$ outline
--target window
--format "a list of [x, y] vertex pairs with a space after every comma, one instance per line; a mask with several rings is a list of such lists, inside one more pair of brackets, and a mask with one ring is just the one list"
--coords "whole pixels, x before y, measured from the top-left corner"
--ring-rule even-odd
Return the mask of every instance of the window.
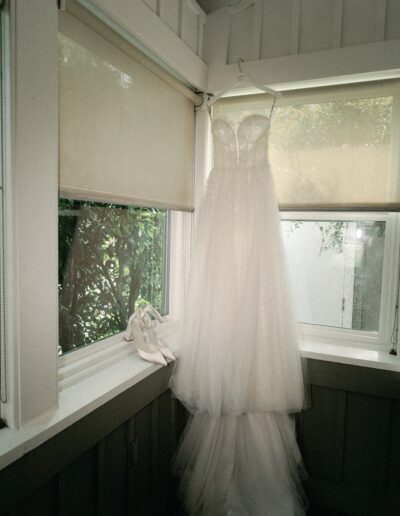
[[59, 353], [61, 354], [100, 340], [125, 330], [129, 316], [141, 305], [150, 303], [163, 314], [168, 312], [169, 240], [169, 212], [165, 210], [81, 201], [60, 198], [59, 203]]
[[[392, 211], [400, 208], [398, 127], [400, 122], [400, 86], [397, 81], [370, 85], [358, 85], [293, 92], [284, 92], [282, 99], [278, 99], [274, 108], [269, 137], [269, 157], [282, 219], [282, 231], [296, 312], [305, 339], [329, 340], [338, 343], [357, 343], [362, 346], [379, 345], [389, 348], [395, 320], [398, 273], [399, 225], [399, 214]], [[216, 104], [216, 115], [236, 121], [251, 113], [270, 114], [272, 100], [264, 95], [225, 99]]]
[[386, 222], [373, 220], [304, 220], [297, 218], [282, 221], [284, 239], [299, 321], [303, 323], [341, 328], [371, 331], [378, 331], [383, 271], [383, 256], [385, 237]]
[[392, 329], [391, 325], [394, 312], [396, 289], [392, 279], [396, 274], [397, 253], [399, 242], [399, 218], [397, 214], [377, 213], [335, 213], [311, 212], [296, 213], [287, 212], [282, 214], [282, 231], [297, 316], [305, 336], [322, 338], [332, 335], [335, 339], [387, 345]]
[[[141, 305], [152, 303], [162, 314], [178, 315], [183, 288], [183, 260], [180, 255], [179, 233], [185, 224], [182, 211], [192, 211], [194, 128], [193, 102], [182, 93], [182, 88], [138, 51], [98, 20], [84, 14], [85, 24], [75, 11], [60, 13], [60, 32], [58, 36], [60, 89], [59, 260], [59, 355], [78, 349], [83, 353], [61, 357], [61, 367], [95, 350], [116, 344], [116, 339], [105, 340], [126, 330], [128, 317]], [[102, 340], [103, 344], [84, 350], [85, 346]]]

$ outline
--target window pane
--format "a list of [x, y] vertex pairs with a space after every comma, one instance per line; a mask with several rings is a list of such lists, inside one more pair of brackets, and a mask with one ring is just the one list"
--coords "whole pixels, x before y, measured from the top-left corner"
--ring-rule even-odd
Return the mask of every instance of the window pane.
[[59, 352], [63, 353], [126, 330], [128, 316], [139, 306], [150, 302], [162, 313], [166, 314], [167, 306], [168, 218], [168, 212], [164, 210], [63, 199], [59, 199]]
[[333, 203], [362, 203], [391, 201], [389, 166], [389, 150], [392, 107], [393, 97], [383, 97], [278, 107], [274, 110], [269, 145], [270, 161], [279, 203], [312, 203], [316, 204]]
[[381, 221], [338, 221], [284, 220], [282, 224], [284, 242], [286, 250], [298, 319], [303, 323], [369, 331], [378, 331], [382, 285], [383, 258], [386, 223]]

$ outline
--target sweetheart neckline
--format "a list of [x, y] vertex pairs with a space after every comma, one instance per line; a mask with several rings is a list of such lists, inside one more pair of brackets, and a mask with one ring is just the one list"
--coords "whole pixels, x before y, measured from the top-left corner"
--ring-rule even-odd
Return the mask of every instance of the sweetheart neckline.
[[247, 115], [241, 119], [237, 125], [237, 127], [236, 132], [232, 123], [226, 119], [222, 117], [219, 117], [213, 120], [212, 125], [213, 125], [217, 122], [222, 122], [231, 128], [235, 134], [237, 134], [240, 128], [246, 120], [253, 118], [255, 118], [262, 119], [267, 121], [267, 123], [266, 127], [268, 127], [270, 123], [270, 117], [264, 116], [266, 115], [254, 114], [249, 114], [251, 115]]

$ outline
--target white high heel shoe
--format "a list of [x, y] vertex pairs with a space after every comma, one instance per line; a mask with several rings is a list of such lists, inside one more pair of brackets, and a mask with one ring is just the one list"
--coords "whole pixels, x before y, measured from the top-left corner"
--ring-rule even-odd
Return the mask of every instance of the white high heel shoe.
[[162, 324], [163, 320], [161, 316], [157, 310], [150, 304], [148, 304], [140, 311], [140, 315], [143, 323], [148, 333], [152, 343], [158, 346], [162, 354], [168, 362], [176, 361], [176, 358], [169, 346], [159, 339], [156, 334], [153, 328], [152, 323], [152, 316], [154, 321], [157, 321], [157, 324]]
[[129, 341], [133, 340], [136, 344], [137, 351], [140, 357], [144, 360], [164, 366], [167, 366], [167, 362], [157, 345], [152, 342], [147, 330], [144, 325], [141, 319], [141, 314], [139, 310], [131, 316], [128, 321], [128, 326], [127, 333], [124, 338]]

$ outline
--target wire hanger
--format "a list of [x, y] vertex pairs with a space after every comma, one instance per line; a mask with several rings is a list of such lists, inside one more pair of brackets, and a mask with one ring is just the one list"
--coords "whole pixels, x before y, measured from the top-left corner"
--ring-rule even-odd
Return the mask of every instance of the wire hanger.
[[204, 99], [202, 104], [196, 110], [205, 110], [210, 108], [216, 102], [226, 93], [242, 82], [246, 82], [258, 89], [273, 96], [275, 104], [276, 97], [281, 97], [282, 93], [266, 86], [258, 84], [244, 71], [242, 65], [245, 61], [241, 58], [239, 58], [237, 63], [239, 71], [239, 74], [226, 84], [225, 87], [216, 94], [208, 94], [208, 102]]

